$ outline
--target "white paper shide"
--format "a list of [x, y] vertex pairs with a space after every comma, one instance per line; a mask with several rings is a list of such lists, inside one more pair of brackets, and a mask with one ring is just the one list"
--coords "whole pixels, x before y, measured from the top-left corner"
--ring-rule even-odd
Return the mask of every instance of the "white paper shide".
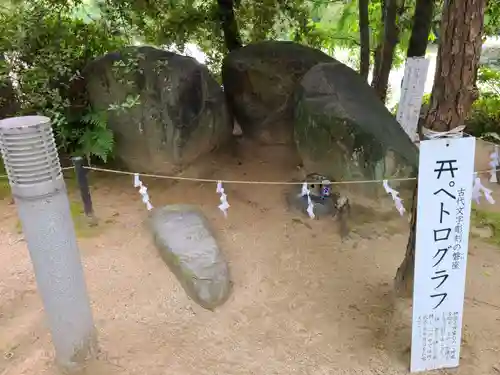
[[475, 137], [453, 139], [435, 139], [421, 142], [418, 185], [418, 201], [415, 266], [411, 364], [411, 371], [415, 372], [442, 368], [456, 367], [459, 363], [466, 270], [474, 165]]

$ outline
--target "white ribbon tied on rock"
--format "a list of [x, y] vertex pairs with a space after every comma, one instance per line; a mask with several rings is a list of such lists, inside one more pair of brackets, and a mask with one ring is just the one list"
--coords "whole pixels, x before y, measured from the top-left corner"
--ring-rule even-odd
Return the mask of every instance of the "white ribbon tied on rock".
[[302, 186], [302, 197], [307, 196], [307, 200], [308, 204], [307, 210], [306, 210], [310, 218], [313, 219], [315, 218], [314, 209], [314, 204], [310, 196], [310, 190], [308, 187], [308, 186], [307, 182], [304, 182]]
[[490, 153], [490, 158], [491, 160], [489, 164], [491, 168], [490, 173], [490, 177], [489, 181], [493, 183], [497, 183], [498, 182], [497, 177], [497, 169], [500, 164], [498, 149], [498, 146], [495, 145], [494, 151], [491, 155]]
[[134, 174], [134, 187], [139, 188], [139, 192], [142, 197], [143, 202], [146, 206], [147, 210], [149, 211], [153, 209], [153, 207], [150, 201], [150, 198], [147, 192], [147, 188], [142, 182], [140, 179], [139, 174], [135, 173], [137, 174]]
[[223, 187], [222, 186], [222, 182], [218, 181], [217, 185], [216, 192], [220, 194], [220, 200], [221, 204], [218, 207], [223, 213], [226, 218], [228, 209], [230, 206], [227, 200], [227, 196]]
[[492, 190], [489, 189], [483, 186], [479, 177], [475, 177], [474, 183], [472, 191], [472, 199], [474, 199], [478, 205], [479, 203], [480, 205], [480, 198], [483, 193], [485, 198], [490, 204], [495, 204], [495, 201], [492, 196]]
[[402, 217], [406, 211], [402, 203], [402, 199], [399, 196], [399, 192], [390, 187], [388, 183], [388, 180], [383, 180], [383, 186], [386, 192], [391, 195], [394, 202], [396, 208], [400, 214]]

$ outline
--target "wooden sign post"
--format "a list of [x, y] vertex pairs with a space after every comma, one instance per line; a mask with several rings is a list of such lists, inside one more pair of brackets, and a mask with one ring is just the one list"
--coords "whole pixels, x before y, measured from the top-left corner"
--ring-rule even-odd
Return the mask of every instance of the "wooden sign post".
[[467, 259], [474, 166], [475, 137], [426, 140], [420, 143], [420, 155], [418, 185], [418, 199], [413, 310], [412, 342], [411, 349], [411, 372], [454, 367], [458, 366], [459, 362]]
[[397, 120], [412, 140], [418, 140], [417, 127], [420, 114], [429, 64], [429, 60], [424, 57], [416, 57], [414, 58], [408, 58], [406, 62], [402, 88], [396, 118]]

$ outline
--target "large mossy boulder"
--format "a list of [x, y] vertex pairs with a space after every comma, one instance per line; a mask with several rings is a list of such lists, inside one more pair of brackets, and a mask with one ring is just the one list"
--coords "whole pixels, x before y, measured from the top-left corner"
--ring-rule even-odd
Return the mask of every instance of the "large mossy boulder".
[[295, 108], [295, 141], [306, 170], [330, 176], [337, 181], [383, 179], [392, 177], [413, 175], [418, 165], [418, 149], [372, 89], [359, 74], [344, 64], [338, 62], [318, 64], [307, 72], [297, 87], [294, 98]]
[[196, 207], [188, 205], [171, 205], [154, 209], [149, 221], [155, 244], [162, 258], [177, 278], [189, 297], [204, 308], [211, 310], [224, 303], [230, 295], [231, 287], [229, 268], [220, 249], [209, 227], [208, 221]]
[[113, 109], [108, 114], [109, 127], [114, 132], [116, 144], [115, 153], [117, 160], [130, 170], [160, 173], [171, 173], [178, 172], [226, 141], [231, 136], [232, 128], [221, 87], [211, 75], [206, 67], [190, 57], [184, 56], [150, 47], [129, 47], [120, 52], [110, 53], [94, 61], [87, 66], [84, 72], [89, 99], [94, 109], [99, 110]]
[[322, 62], [333, 62], [337, 61], [318, 50], [291, 42], [283, 41], [265, 41], [246, 46], [229, 53], [224, 60], [222, 70], [224, 88], [229, 106], [236, 120], [242, 128], [244, 134], [266, 143], [293, 143], [293, 111], [291, 101], [295, 87], [307, 71], [316, 64]]

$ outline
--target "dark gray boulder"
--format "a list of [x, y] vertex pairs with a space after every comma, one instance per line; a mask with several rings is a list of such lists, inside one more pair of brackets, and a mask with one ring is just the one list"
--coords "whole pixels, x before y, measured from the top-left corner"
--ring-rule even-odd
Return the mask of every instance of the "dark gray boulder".
[[205, 308], [211, 310], [223, 304], [229, 298], [231, 287], [229, 269], [222, 253], [218, 246], [205, 217], [196, 207], [188, 205], [170, 205], [153, 209], [149, 222], [155, 244], [159, 251], [162, 258], [177, 278], [186, 292], [196, 303]]
[[[110, 53], [90, 63], [83, 72], [90, 101], [93, 107], [98, 110], [105, 110], [111, 107], [118, 108], [108, 112], [108, 124], [115, 136], [115, 156], [125, 167], [137, 171], [161, 173], [171, 173], [180, 171], [230, 138], [232, 130], [222, 89], [205, 66], [199, 63], [193, 58], [149, 47], [129, 47], [120, 52]], [[137, 103], [129, 108], [123, 108], [123, 103]]]
[[340, 62], [316, 65], [306, 73], [297, 88], [294, 96], [295, 112], [294, 133], [297, 146], [306, 170], [330, 176], [336, 181], [379, 179], [413, 175], [418, 165], [418, 149], [393, 116], [376, 95], [374, 91], [359, 74]]
[[244, 134], [266, 143], [293, 143], [293, 113], [291, 100], [296, 85], [308, 70], [319, 62], [333, 62], [337, 61], [318, 50], [291, 42], [285, 41], [265, 41], [246, 46], [229, 53], [224, 60], [222, 68], [223, 83], [228, 103], [236, 120], [242, 128]]

